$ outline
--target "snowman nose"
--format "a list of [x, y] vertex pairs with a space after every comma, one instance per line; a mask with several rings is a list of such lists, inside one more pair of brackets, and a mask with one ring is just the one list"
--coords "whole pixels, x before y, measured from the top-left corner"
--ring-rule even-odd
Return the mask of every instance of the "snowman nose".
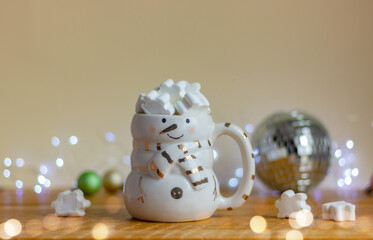
[[175, 130], [177, 128], [177, 124], [172, 124], [172, 125], [166, 128], [159, 133], [160, 134], [166, 133], [170, 131]]

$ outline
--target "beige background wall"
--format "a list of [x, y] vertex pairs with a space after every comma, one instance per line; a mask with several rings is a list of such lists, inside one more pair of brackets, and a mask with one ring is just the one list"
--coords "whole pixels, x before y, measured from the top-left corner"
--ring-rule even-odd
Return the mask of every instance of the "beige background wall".
[[[52, 182], [52, 186], [70, 185], [82, 170], [93, 168], [102, 173], [113, 166], [128, 172], [129, 166], [122, 162], [123, 156], [131, 153], [130, 123], [138, 93], [147, 92], [168, 78], [201, 83], [203, 92], [212, 104], [212, 115], [216, 121], [231, 121], [244, 128], [247, 123], [256, 125], [265, 117], [278, 110], [298, 108], [313, 114], [323, 122], [336, 142], [342, 146], [347, 139], [353, 139], [355, 159], [349, 166], [358, 168], [361, 172], [353, 181], [351, 187], [362, 188], [372, 172], [373, 136], [373, 1], [112, 1], [0, 1], [0, 170], [4, 171], [3, 158], [11, 157], [11, 178], [0, 177], [0, 186], [14, 186], [14, 180], [22, 179], [26, 186], [35, 186], [40, 164], [46, 164], [49, 169], [47, 176]], [[336, 188], [338, 178], [344, 175], [334, 158], [332, 172], [320, 187]], [[114, 132], [119, 140], [114, 143], [107, 142], [104, 137], [106, 131]], [[57, 149], [50, 144], [51, 136], [58, 136], [62, 143]], [[74, 146], [68, 145], [68, 138], [75, 134], [80, 141]], [[61, 156], [66, 164], [59, 170], [53, 162]], [[21, 168], [14, 166], [14, 160], [20, 157], [27, 163]], [[232, 166], [226, 178], [235, 174]], [[230, 160], [232, 165], [238, 165], [240, 160]]]

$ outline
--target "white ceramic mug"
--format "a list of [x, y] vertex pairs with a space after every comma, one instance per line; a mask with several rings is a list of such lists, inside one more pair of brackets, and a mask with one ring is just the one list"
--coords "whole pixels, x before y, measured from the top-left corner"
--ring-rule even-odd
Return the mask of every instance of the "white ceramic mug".
[[[209, 114], [200, 114], [191, 115], [169, 115], [137, 114], [133, 117], [131, 128], [133, 139], [133, 149], [131, 157], [131, 164], [132, 170], [126, 180], [124, 192], [125, 205], [130, 215], [137, 219], [152, 221], [173, 222], [194, 221], [209, 218], [218, 209], [232, 210], [242, 205], [250, 194], [254, 182], [255, 166], [251, 145], [245, 132], [236, 125], [228, 123], [215, 124]], [[213, 152], [212, 147], [217, 137], [223, 135], [231, 136], [239, 145], [242, 157], [243, 169], [243, 176], [238, 190], [231, 196], [226, 198], [220, 195], [218, 180], [213, 171]]]

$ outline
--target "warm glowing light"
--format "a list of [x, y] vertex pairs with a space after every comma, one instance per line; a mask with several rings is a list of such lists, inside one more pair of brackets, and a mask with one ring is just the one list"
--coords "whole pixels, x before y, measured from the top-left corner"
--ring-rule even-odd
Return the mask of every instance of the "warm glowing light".
[[39, 174], [37, 179], [39, 184], [44, 184], [45, 182], [45, 177], [43, 175]]
[[23, 186], [23, 182], [20, 180], [16, 180], [15, 184], [18, 189], [21, 189]]
[[51, 142], [54, 147], [58, 147], [60, 145], [60, 141], [58, 137], [54, 136], [51, 138]]
[[34, 188], [35, 193], [40, 194], [42, 190], [41, 186], [39, 185], [35, 185]]
[[22, 158], [17, 158], [15, 163], [17, 167], [23, 167], [25, 163], [24, 159]]
[[47, 230], [52, 231], [58, 230], [61, 226], [62, 225], [61, 218], [54, 214], [49, 214], [43, 218], [43, 225]]
[[63, 227], [64, 227], [63, 231], [67, 233], [69, 233], [77, 231], [80, 229], [83, 223], [83, 219], [82, 218], [72, 217], [66, 217], [65, 219], [64, 217]]
[[231, 178], [228, 183], [230, 187], [236, 187], [238, 184], [238, 179], [236, 178]]
[[122, 205], [123, 204], [121, 199], [116, 196], [112, 196], [108, 197], [105, 203], [105, 207], [108, 213], [114, 214], [118, 212], [121, 209]]
[[348, 140], [347, 142], [346, 140], [346, 146], [348, 149], [352, 149], [354, 146], [354, 142], [352, 140]]
[[344, 185], [344, 179], [339, 179], [337, 182], [338, 187], [343, 187]]
[[336, 158], [340, 158], [342, 155], [342, 151], [339, 149], [338, 148], [335, 152], [335, 156]]
[[215, 162], [217, 160], [219, 155], [218, 153], [214, 148], [213, 151], [213, 157]]
[[286, 240], [303, 240], [303, 236], [301, 232], [296, 230], [293, 230], [289, 231], [286, 235]]
[[341, 158], [338, 160], [338, 164], [342, 167], [345, 165], [346, 161], [346, 159], [345, 158]]
[[265, 231], [267, 224], [266, 220], [261, 216], [255, 216], [251, 218], [250, 223], [250, 227], [253, 232], [257, 233], [261, 233]]
[[131, 161], [130, 156], [126, 155], [123, 157], [123, 163], [128, 165], [129, 163], [130, 165]]
[[6, 169], [4, 169], [3, 172], [3, 174], [5, 178], [9, 178], [11, 174], [10, 170]]
[[106, 132], [105, 136], [106, 140], [110, 142], [114, 142], [116, 139], [116, 137], [114, 133], [110, 132]]
[[245, 126], [245, 130], [249, 133], [252, 133], [254, 129], [254, 126], [252, 124], [248, 124]]
[[61, 158], [57, 158], [56, 161], [56, 165], [61, 168], [64, 164], [64, 160]]
[[6, 234], [12, 237], [19, 235], [22, 229], [22, 224], [16, 219], [10, 219], [4, 223], [4, 230]]
[[9, 158], [5, 158], [4, 161], [4, 165], [7, 167], [11, 166], [12, 162], [13, 161]]
[[29, 235], [33, 237], [34, 237], [42, 233], [43, 229], [43, 224], [41, 220], [37, 219], [33, 219], [29, 221], [25, 224], [25, 232]]
[[78, 142], [78, 138], [75, 136], [71, 136], [69, 139], [70, 144], [72, 145], [76, 145]]
[[39, 169], [40, 173], [44, 175], [48, 173], [48, 169], [45, 165], [41, 165]]
[[290, 226], [296, 229], [303, 228], [301, 227], [306, 227], [311, 225], [313, 221], [313, 213], [307, 210], [301, 210], [291, 214], [289, 218], [289, 222]]
[[358, 168], [354, 168], [354, 170], [353, 168], [351, 172], [352, 176], [356, 177], [357, 175], [358, 177], [359, 171], [359, 169]]
[[109, 231], [107, 226], [103, 223], [99, 223], [95, 225], [92, 230], [92, 234], [93, 238], [98, 239], [103, 239], [107, 238]]
[[352, 178], [348, 176], [349, 177], [345, 177], [344, 182], [346, 185], [350, 185], [352, 182]]
[[242, 177], [243, 175], [243, 168], [237, 168], [235, 172], [235, 175], [238, 177]]

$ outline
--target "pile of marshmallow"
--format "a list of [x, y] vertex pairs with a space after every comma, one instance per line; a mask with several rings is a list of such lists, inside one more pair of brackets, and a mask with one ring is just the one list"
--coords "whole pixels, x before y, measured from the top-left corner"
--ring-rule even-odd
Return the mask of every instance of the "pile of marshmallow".
[[139, 113], [151, 114], [172, 115], [182, 115], [186, 113], [192, 113], [199, 112], [210, 113], [210, 105], [208, 101], [204, 95], [200, 93], [200, 87], [201, 87], [199, 83], [193, 83], [191, 84], [183, 80], [175, 83], [171, 78], [165, 81], [158, 87], [146, 94], [140, 94], [136, 104], [136, 112]]

